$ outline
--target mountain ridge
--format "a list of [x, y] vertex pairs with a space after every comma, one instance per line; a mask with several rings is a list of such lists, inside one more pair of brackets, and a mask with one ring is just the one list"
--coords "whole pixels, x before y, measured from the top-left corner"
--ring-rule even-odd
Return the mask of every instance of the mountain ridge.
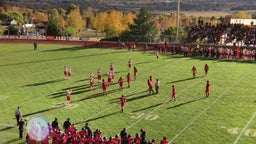
[[[71, 0], [36, 0], [38, 1], [32, 0], [9, 0], [5, 1], [5, 5], [17, 6], [22, 7], [36, 9], [48, 10], [52, 8], [65, 8], [72, 3], [78, 5], [81, 9], [85, 9], [89, 7], [100, 10], [104, 11], [105, 10], [111, 10], [111, 9], [123, 11], [136, 11], [142, 7], [147, 7], [151, 11], [172, 11], [176, 10], [177, 5], [176, 0], [140, 0], [142, 1], [134, 0]], [[183, 11], [221, 11], [244, 10], [256, 10], [256, 1], [252, 0], [242, 0], [244, 1], [238, 0], [180, 0], [180, 10]]]

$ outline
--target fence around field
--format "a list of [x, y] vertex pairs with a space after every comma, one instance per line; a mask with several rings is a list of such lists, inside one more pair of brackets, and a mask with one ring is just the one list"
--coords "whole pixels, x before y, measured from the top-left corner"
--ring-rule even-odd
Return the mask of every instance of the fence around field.
[[24, 36], [0, 36], [0, 43], [31, 43], [31, 44], [35, 42], [41, 44], [54, 44], [73, 45], [77, 45], [82, 46], [86, 48], [116, 48], [132, 50], [142, 50], [147, 51], [151, 50], [158, 51], [161, 53], [182, 54], [185, 56], [193, 57], [194, 56], [200, 56], [208, 58], [225, 59], [235, 59], [239, 60], [240, 59], [245, 60], [252, 61], [256, 60], [256, 47], [250, 46], [245, 46], [241, 47], [229, 45], [207, 45], [185, 44], [159, 44], [153, 43], [135, 42], [137, 43], [131, 42], [125, 42], [103, 41], [99, 41], [96, 39], [89, 39], [83, 38], [83, 39], [76, 37], [64, 37], [42, 36], [28, 36], [30, 37]]

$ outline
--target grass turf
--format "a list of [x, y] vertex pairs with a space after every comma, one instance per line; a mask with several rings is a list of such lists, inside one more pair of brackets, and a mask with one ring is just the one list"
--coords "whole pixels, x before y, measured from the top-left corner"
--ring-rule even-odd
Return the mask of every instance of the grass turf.
[[[117, 135], [126, 126], [127, 132], [133, 136], [137, 133], [139, 133], [141, 128], [145, 129], [147, 133], [147, 140], [156, 139], [159, 143], [163, 136], [166, 136], [170, 142], [178, 144], [183, 143], [189, 144], [200, 143], [208, 144], [213, 143], [236, 143], [247, 144], [254, 143], [256, 139], [255, 109], [256, 91], [255, 76], [256, 67], [254, 63], [228, 62], [224, 61], [190, 58], [186, 58], [179, 55], [162, 54], [157, 60], [153, 52], [144, 53], [137, 51], [133, 51], [109, 49], [87, 49], [80, 47], [61, 45], [38, 45], [38, 51], [33, 51], [33, 44], [0, 44], [0, 85], [0, 143], [24, 143], [25, 140], [18, 140], [18, 130], [15, 126], [14, 111], [20, 105], [24, 118], [30, 119], [36, 116], [41, 116], [46, 118], [50, 123], [57, 117], [61, 126], [68, 116], [80, 131], [87, 120], [92, 130], [99, 129], [103, 131], [103, 135], [107, 137]], [[138, 75], [136, 80], [131, 82], [131, 88], [127, 88], [127, 84], [125, 82], [125, 89], [120, 92], [118, 84], [114, 84], [109, 87], [107, 95], [102, 95], [102, 89], [95, 79], [96, 87], [90, 91], [89, 84], [89, 76], [92, 71], [96, 75], [97, 69], [102, 68], [105, 80], [111, 62], [114, 63], [116, 72], [115, 83], [121, 75], [125, 77], [129, 71], [127, 66], [129, 57], [133, 59], [133, 66], [136, 66], [138, 70]], [[147, 80], [150, 75], [160, 80], [160, 93], [156, 95], [149, 95], [147, 89]], [[63, 65], [70, 65], [72, 68], [72, 76], [70, 80], [63, 80]], [[127, 98], [127, 103], [124, 113], [120, 113], [120, 107], [119, 98], [123, 93]], [[66, 92], [67, 88], [73, 89], [71, 106], [67, 107], [64, 104], [66, 100]], [[171, 93], [171, 87], [174, 83], [177, 88], [177, 101], [173, 102], [169, 101]], [[204, 91], [207, 79], [211, 81], [211, 90], [209, 98], [205, 98]], [[196, 66], [198, 71], [197, 78], [193, 79], [191, 69], [193, 65]], [[206, 62], [210, 68], [208, 76], [205, 76], [203, 69]]]

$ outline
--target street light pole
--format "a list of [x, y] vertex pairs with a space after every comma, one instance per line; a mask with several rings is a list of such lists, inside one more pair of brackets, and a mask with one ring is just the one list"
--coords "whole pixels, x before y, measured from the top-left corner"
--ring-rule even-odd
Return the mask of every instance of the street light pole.
[[179, 41], [178, 39], [179, 37], [179, 22], [180, 8], [180, 0], [177, 0], [177, 9], [176, 22], [176, 43], [180, 42]]

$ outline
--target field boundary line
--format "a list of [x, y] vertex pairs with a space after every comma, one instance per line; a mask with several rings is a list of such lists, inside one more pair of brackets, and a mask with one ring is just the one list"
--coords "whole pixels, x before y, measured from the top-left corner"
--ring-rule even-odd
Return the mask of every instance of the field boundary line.
[[253, 72], [252, 70], [251, 72], [247, 73], [248, 74], [242, 77], [227, 89], [223, 92], [221, 96], [218, 97], [210, 104], [201, 112], [188, 123], [183, 129], [170, 140], [168, 144], [170, 144], [178, 137], [191, 125], [201, 116], [209, 109], [221, 98], [229, 91], [237, 84], [242, 80], [248, 76], [249, 74]]
[[237, 143], [246, 129], [252, 121], [256, 115], [256, 110], [253, 115], [250, 119], [242, 130], [237, 138], [234, 143], [234, 144], [238, 144]]

